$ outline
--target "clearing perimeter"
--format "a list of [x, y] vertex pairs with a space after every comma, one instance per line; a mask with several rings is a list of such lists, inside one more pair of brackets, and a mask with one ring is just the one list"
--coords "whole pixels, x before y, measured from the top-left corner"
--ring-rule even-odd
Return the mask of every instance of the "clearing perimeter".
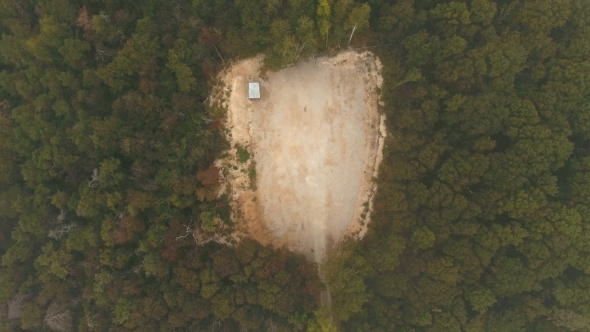
[[[378, 90], [382, 82], [379, 61], [372, 53], [343, 52], [332, 58], [318, 58], [287, 68], [261, 75], [262, 56], [240, 61], [221, 73], [221, 84], [212, 98], [227, 110], [226, 133], [232, 148], [217, 164], [221, 168], [224, 185], [221, 193], [228, 193], [233, 210], [232, 217], [239, 231], [265, 244], [270, 244], [304, 254], [311, 260], [320, 263], [328, 251], [333, 248], [346, 236], [364, 236], [369, 218], [376, 185], [372, 180], [377, 174], [385, 134], [384, 119], [378, 112], [379, 101]], [[248, 84], [251, 80], [260, 82], [261, 99], [252, 101], [248, 99]]]

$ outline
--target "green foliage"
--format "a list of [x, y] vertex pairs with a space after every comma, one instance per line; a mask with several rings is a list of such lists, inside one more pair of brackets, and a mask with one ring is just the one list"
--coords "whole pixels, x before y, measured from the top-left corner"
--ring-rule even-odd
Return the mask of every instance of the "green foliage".
[[327, 38], [331, 25], [330, 21], [331, 11], [330, 0], [319, 0], [317, 10], [316, 12], [319, 31], [322, 38]]
[[119, 92], [133, 84], [131, 78], [137, 75], [142, 65], [148, 61], [150, 57], [159, 55], [161, 45], [152, 37], [151, 25], [153, 24], [149, 18], [145, 18], [138, 21], [138, 26], [137, 33], [133, 34], [131, 39], [126, 42], [124, 48], [119, 51], [113, 61], [106, 66], [97, 70], [98, 75], [114, 92]]
[[199, 217], [201, 221], [203, 226], [202, 226], [205, 231], [208, 232], [214, 232], [216, 227], [215, 220], [213, 214], [210, 212], [206, 211], [201, 213]]
[[97, 295], [103, 293], [106, 289], [107, 285], [112, 281], [114, 280], [114, 276], [108, 272], [106, 271], [102, 271], [94, 275], [94, 282], [93, 289], [94, 291]]
[[83, 58], [85, 52], [90, 51], [90, 44], [82, 40], [76, 39], [65, 39], [63, 46], [59, 47], [59, 52], [68, 63], [72, 66], [76, 66], [78, 62]]
[[444, 19], [451, 24], [456, 25], [461, 24], [465, 25], [470, 23], [470, 13], [467, 6], [464, 2], [459, 2], [453, 1], [449, 3], [438, 4], [434, 9], [430, 11], [430, 15], [435, 19]]
[[[359, 310], [344, 318], [343, 330], [458, 331], [559, 331], [583, 329], [590, 314], [582, 299], [573, 295], [573, 289], [587, 289], [588, 237], [584, 236], [588, 227], [587, 162], [587, 141], [585, 116], [575, 110], [583, 110], [590, 93], [565, 86], [578, 79], [576, 75], [564, 74], [564, 64], [581, 72], [588, 59], [565, 54], [573, 50], [571, 43], [581, 31], [573, 10], [582, 1], [512, 1], [507, 3], [474, 0], [434, 2], [399, 1], [382, 5], [378, 13], [372, 8], [380, 40], [393, 44], [390, 49], [377, 51], [384, 60], [384, 111], [388, 116], [388, 138], [370, 230], [353, 257], [367, 257], [372, 267], [359, 282], [366, 286], [362, 293], [370, 298]], [[353, 296], [339, 297], [339, 288], [333, 298], [333, 308], [349, 305]], [[388, 239], [395, 236], [403, 239], [409, 246], [397, 246], [388, 254]], [[548, 303], [546, 293], [558, 294], [560, 302]], [[342, 264], [337, 270], [347, 275], [348, 265]], [[388, 269], [381, 265], [381, 261], [391, 261]], [[577, 45], [590, 45], [586, 38]]]
[[[82, 4], [61, 0], [0, 2], [0, 156], [0, 303], [23, 301], [21, 321], [0, 321], [0, 330], [41, 329], [49, 303], [70, 303], [80, 331], [116, 329], [130, 331], [205, 330], [220, 322], [227, 331], [272, 329], [294, 331], [366, 331], [583, 331], [590, 320], [590, 157], [587, 150], [590, 137], [589, 99], [590, 7], [582, 0], [367, 1], [341, 0], [228, 1], [196, 0], [171, 3], [153, 0], [132, 6], [123, 1], [93, 1]], [[223, 230], [214, 220], [229, 213], [226, 201], [203, 193], [195, 174], [211, 163], [225, 145], [219, 131], [212, 130], [205, 120], [212, 117], [204, 107], [212, 77], [230, 61], [264, 52], [267, 65], [274, 69], [344, 48], [353, 29], [352, 46], [370, 46], [383, 63], [381, 96], [388, 134], [368, 233], [362, 241], [346, 243], [332, 253], [321, 269], [331, 289], [333, 322], [317, 305], [321, 285], [315, 264], [286, 251], [267, 248], [247, 239], [231, 248], [212, 241], [196, 248], [192, 237]], [[252, 158], [246, 147], [237, 147], [238, 162], [246, 163]]]
[[467, 299], [475, 311], [484, 312], [496, 302], [494, 295], [489, 289], [478, 289], [470, 292], [466, 295], [466, 299]]
[[192, 90], [196, 84], [196, 80], [193, 76], [191, 68], [186, 64], [191, 62], [193, 56], [188, 44], [185, 40], [181, 39], [175, 40], [175, 47], [169, 50], [168, 59], [166, 66], [174, 72], [177, 78], [177, 83], [180, 91], [187, 92]]
[[125, 298], [120, 298], [117, 302], [113, 311], [114, 316], [113, 318], [113, 322], [118, 325], [122, 325], [124, 323], [129, 319], [131, 315], [131, 311], [135, 310], [137, 306], [134, 302], [129, 300]]
[[332, 321], [329, 315], [329, 308], [325, 307], [321, 307], [320, 309], [314, 312], [314, 316], [310, 322], [308, 323], [308, 327], [307, 332], [337, 332], [338, 330]]
[[273, 52], [269, 53], [269, 58], [264, 61], [273, 68], [278, 68], [294, 62], [298, 54], [299, 46], [291, 30], [289, 22], [285, 20], [277, 20], [272, 23], [270, 33], [271, 44], [273, 45]]
[[56, 17], [48, 16], [39, 20], [40, 28], [39, 34], [34, 37], [27, 40], [26, 43], [32, 55], [38, 59], [45, 62], [52, 62], [60, 58], [57, 53], [57, 51], [64, 41], [69, 35], [66, 25], [57, 21]]
[[352, 9], [349, 15], [344, 24], [343, 29], [351, 29], [355, 26], [357, 30], [362, 30], [369, 27], [369, 20], [371, 8], [368, 4], [364, 3]]
[[24, 329], [29, 329], [36, 328], [40, 327], [43, 323], [43, 318], [44, 314], [41, 308], [37, 305], [33, 303], [28, 303], [25, 308], [22, 314], [21, 323], [21, 327]]
[[435, 234], [426, 227], [422, 226], [414, 231], [411, 237], [412, 243], [416, 251], [419, 250], [429, 248], [433, 246], [435, 242], [436, 238]]
[[551, 315], [551, 319], [556, 327], [564, 327], [570, 331], [582, 331], [590, 327], [590, 319], [574, 311], [555, 308]]
[[473, 0], [471, 4], [471, 21], [475, 23], [479, 23], [485, 26], [492, 24], [493, 19], [497, 12], [498, 7], [496, 3], [488, 0]]
[[[156, 331], [211, 328], [211, 323], [220, 318], [231, 331], [243, 326], [258, 330], [271, 317], [282, 330], [302, 330], [316, 308], [321, 285], [316, 266], [293, 254], [264, 247], [246, 240], [235, 249], [205, 241], [195, 248], [201, 225], [205, 232], [215, 232], [217, 215], [229, 215], [227, 201], [208, 194], [206, 204], [196, 205], [200, 185], [194, 174], [225, 146], [221, 133], [204, 120], [211, 117], [205, 108], [209, 82], [225, 59], [263, 50], [272, 21], [284, 10], [271, 1], [264, 4], [202, 1], [171, 6], [158, 0], [132, 7], [118, 1], [80, 7], [71, 1], [51, 0], [35, 4], [27, 1], [1, 6], [0, 19], [4, 35], [0, 43], [0, 62], [4, 65], [0, 74], [0, 177], [0, 306], [20, 294], [24, 305], [20, 324], [23, 329], [55, 328], [56, 321], [44, 322], [50, 303], [68, 303], [80, 331], [113, 329]], [[288, 5], [301, 14], [284, 16], [282, 25], [276, 22], [277, 53], [290, 52], [279, 60], [293, 61], [317, 51], [317, 34], [312, 3], [294, 2]], [[231, 46], [228, 30], [241, 31], [242, 21], [257, 46], [247, 48]], [[243, 163], [250, 159], [249, 151], [242, 149], [239, 156]], [[237, 49], [237, 54], [227, 54], [225, 49]]]
[[323, 271], [329, 284], [333, 300], [333, 305], [332, 309], [335, 316], [341, 320], [346, 320], [356, 313], [360, 312], [364, 303], [369, 302], [369, 294], [367, 294], [364, 279], [369, 273], [370, 269], [367, 263], [363, 257], [354, 253], [352, 248], [347, 248], [340, 251], [332, 253], [327, 259], [323, 266]]
[[248, 161], [250, 158], [250, 154], [247, 149], [243, 147], [240, 145], [236, 145], [236, 151], [238, 160], [240, 163], [244, 163]]
[[65, 278], [69, 273], [67, 266], [68, 262], [72, 259], [72, 256], [59, 249], [55, 248], [52, 241], [42, 247], [42, 254], [35, 260], [36, 267], [39, 273], [43, 276], [48, 275], [52, 275], [57, 277], [61, 279]]

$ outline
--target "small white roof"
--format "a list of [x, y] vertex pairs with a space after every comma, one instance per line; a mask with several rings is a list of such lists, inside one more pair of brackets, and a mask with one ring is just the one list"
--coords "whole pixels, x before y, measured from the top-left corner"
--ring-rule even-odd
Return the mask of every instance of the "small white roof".
[[259, 82], [249, 82], [248, 87], [248, 95], [250, 99], [259, 99], [260, 97], [260, 86]]

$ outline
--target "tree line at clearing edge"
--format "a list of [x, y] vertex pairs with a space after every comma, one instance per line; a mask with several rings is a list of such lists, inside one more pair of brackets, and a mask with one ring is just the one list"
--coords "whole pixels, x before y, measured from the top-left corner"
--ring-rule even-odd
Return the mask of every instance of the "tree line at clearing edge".
[[223, 111], [204, 105], [218, 70], [234, 60], [264, 53], [268, 67], [276, 68], [349, 47], [389, 45], [373, 49], [383, 63], [382, 112], [386, 114], [388, 134], [369, 233], [362, 241], [345, 243], [324, 265], [333, 296], [332, 315], [342, 331], [584, 331], [590, 328], [590, 157], [588, 151], [590, 135], [589, 88], [590, 10], [582, 0], [487, 1], [352, 1], [306, 0], [133, 2], [129, 1], [8, 0], [0, 4], [0, 156], [0, 331], [193, 331], [331, 331], [337, 329], [319, 306], [320, 283], [316, 266], [298, 255], [247, 241], [229, 247], [217, 242], [231, 227], [227, 197], [217, 198], [218, 172], [211, 164], [228, 145], [220, 131]]

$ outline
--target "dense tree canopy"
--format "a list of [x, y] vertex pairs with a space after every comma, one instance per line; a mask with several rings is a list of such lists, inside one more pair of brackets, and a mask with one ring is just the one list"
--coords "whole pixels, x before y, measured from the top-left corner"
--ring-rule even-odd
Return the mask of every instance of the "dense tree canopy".
[[[590, 27], [590, 8], [584, 0], [510, 0], [504, 1], [356, 0], [144, 0], [1, 0], [0, 6], [0, 331], [189, 331], [201, 329], [225, 331], [335, 331], [337, 326], [344, 331], [585, 331], [590, 329]], [[317, 266], [290, 252], [268, 248], [249, 240], [229, 246], [219, 239], [231, 226], [226, 197], [215, 197], [218, 170], [211, 164], [227, 146], [219, 129], [223, 114], [205, 103], [217, 71], [234, 59], [265, 53], [267, 66], [274, 70], [318, 54], [329, 55], [349, 47], [378, 46], [372, 49], [384, 64], [381, 94], [388, 133], [369, 233], [362, 241], [348, 241], [322, 265], [332, 293], [332, 311], [319, 308], [320, 283]]]
[[[590, 45], [588, 34], [590, 11], [581, 1], [525, 1], [497, 2], [484, 0], [440, 2], [399, 0], [392, 3], [375, 1], [372, 20], [378, 38], [384, 43], [396, 43], [390, 48], [377, 50], [385, 64], [383, 97], [389, 126], [386, 156], [379, 178], [380, 187], [370, 232], [361, 243], [348, 245], [346, 251], [354, 260], [335, 261], [340, 270], [358, 271], [362, 282], [355, 279], [344, 280], [347, 285], [336, 290], [334, 311], [344, 322], [344, 331], [583, 331], [590, 328], [588, 305], [590, 201], [584, 194], [583, 174], [588, 173], [589, 144], [586, 121], [590, 92], [587, 88], [590, 54], [577, 52]], [[346, 296], [356, 288], [366, 300], [361, 308]], [[342, 282], [343, 274], [335, 274], [328, 282]], [[420, 79], [407, 79], [418, 71]]]
[[284, 330], [304, 330], [308, 322], [314, 322], [321, 285], [315, 264], [284, 250], [274, 250], [246, 240], [231, 247], [217, 243], [228, 219], [228, 203], [212, 195], [218, 182], [209, 166], [226, 145], [216, 124], [222, 115], [210, 113], [205, 104], [212, 74], [228, 59], [237, 57], [220, 44], [230, 27], [241, 26], [238, 13], [246, 19], [249, 4], [237, 4], [228, 12], [218, 1], [202, 2], [175, 1], [172, 6], [158, 1], [135, 3], [120, 1], [6, 1], [1, 4], [0, 81], [0, 152], [2, 156], [0, 179], [0, 330], [165, 331], [216, 327], [228, 331], [274, 327]]

